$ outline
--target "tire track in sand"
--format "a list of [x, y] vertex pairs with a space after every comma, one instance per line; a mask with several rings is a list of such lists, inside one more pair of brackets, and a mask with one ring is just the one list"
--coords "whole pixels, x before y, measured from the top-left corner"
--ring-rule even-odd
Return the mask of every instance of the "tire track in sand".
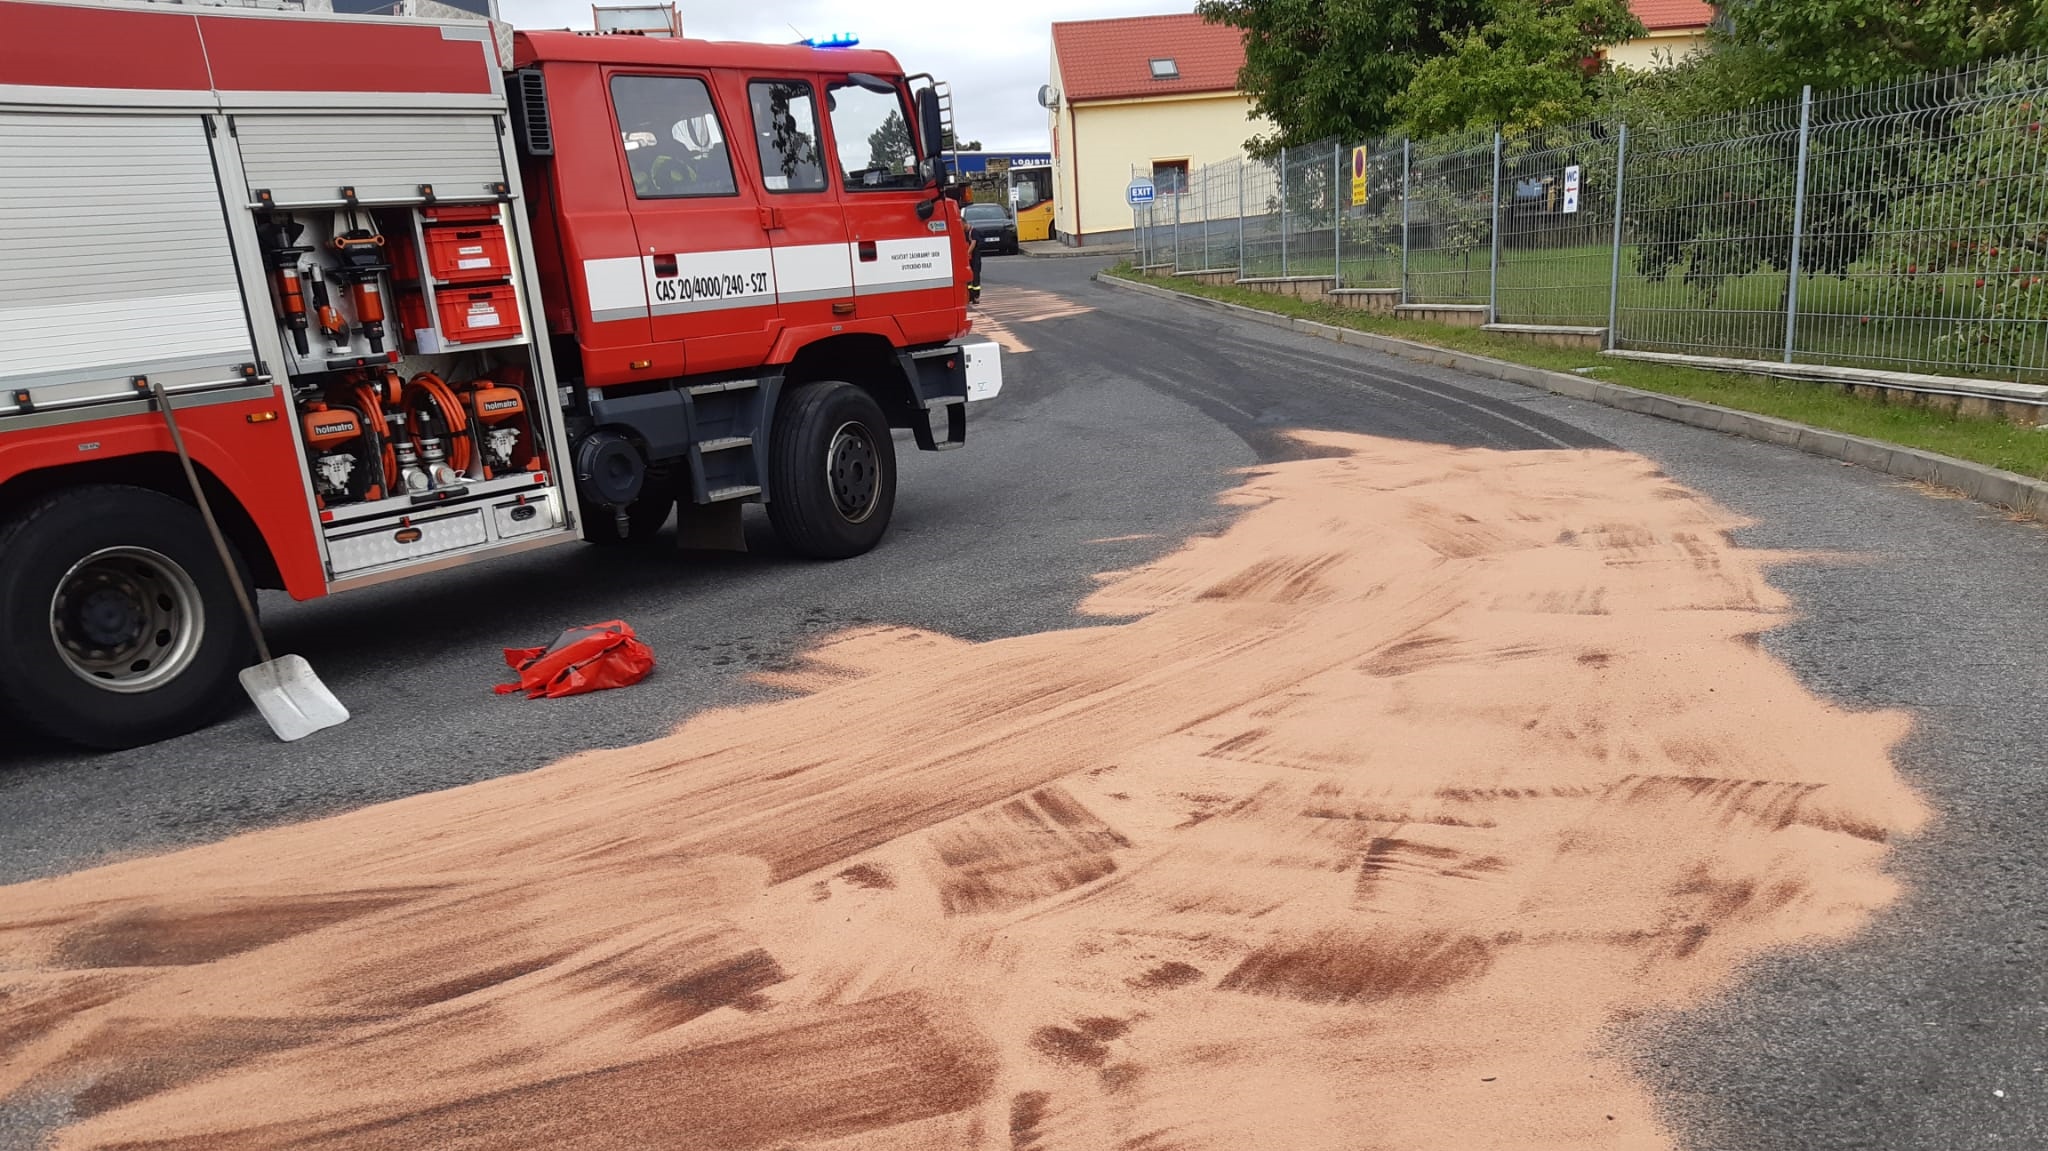
[[1086, 609], [1121, 623], [979, 644], [883, 626], [834, 638], [776, 681], [808, 695], [694, 719], [669, 739], [187, 851], [0, 890], [0, 1092], [73, 1098], [62, 1147], [209, 1148], [1234, 1149], [1669, 1148], [1652, 1100], [1602, 1048], [1604, 1028], [1641, 1012], [1698, 1002], [1759, 949], [1844, 937], [1896, 894], [1880, 868], [1890, 840], [1926, 818], [1888, 761], [1905, 719], [1829, 708], [1750, 641], [1787, 609], [1763, 576], [1773, 557], [1731, 546], [1732, 518], [1628, 454], [1579, 451], [1501, 453], [1312, 434], [1317, 455], [1248, 473], [1234, 526], [1138, 570], [1108, 575]]

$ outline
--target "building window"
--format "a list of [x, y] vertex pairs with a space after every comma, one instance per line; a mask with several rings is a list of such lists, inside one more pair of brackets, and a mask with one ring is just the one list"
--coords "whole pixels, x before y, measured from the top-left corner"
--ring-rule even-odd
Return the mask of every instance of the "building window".
[[1153, 79], [1163, 80], [1178, 79], [1179, 75], [1175, 58], [1154, 58], [1149, 61], [1151, 75]]
[[1157, 195], [1175, 195], [1184, 194], [1188, 189], [1189, 163], [1185, 160], [1154, 162], [1152, 166], [1152, 180]]

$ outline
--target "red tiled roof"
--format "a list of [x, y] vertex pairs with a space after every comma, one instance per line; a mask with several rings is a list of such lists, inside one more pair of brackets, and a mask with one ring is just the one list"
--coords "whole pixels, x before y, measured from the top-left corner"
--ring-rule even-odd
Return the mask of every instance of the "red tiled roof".
[[1706, 28], [1714, 18], [1714, 8], [1703, 0], [1631, 0], [1630, 5], [1633, 12], [1649, 31]]
[[[1157, 16], [1053, 23], [1052, 33], [1066, 100], [1072, 102], [1158, 95], [1234, 91], [1245, 56], [1241, 30], [1227, 26], [1207, 23], [1195, 14]], [[1173, 80], [1153, 80], [1148, 62], [1156, 58], [1173, 58], [1179, 75]]]

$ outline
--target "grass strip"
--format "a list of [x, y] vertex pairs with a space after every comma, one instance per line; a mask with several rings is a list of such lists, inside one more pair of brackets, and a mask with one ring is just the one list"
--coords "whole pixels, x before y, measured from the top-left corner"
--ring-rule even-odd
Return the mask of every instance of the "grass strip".
[[1617, 359], [1593, 351], [1547, 347], [1469, 328], [1371, 315], [1351, 309], [1230, 285], [1204, 285], [1189, 279], [1141, 274], [1125, 263], [1109, 270], [1113, 275], [1154, 286], [1293, 317], [1561, 372], [1576, 372], [1598, 380], [1699, 401], [1939, 453], [2041, 479], [2048, 479], [2048, 429], [2025, 428], [1998, 420], [1862, 398], [1839, 386], [1806, 381], [1784, 380]]

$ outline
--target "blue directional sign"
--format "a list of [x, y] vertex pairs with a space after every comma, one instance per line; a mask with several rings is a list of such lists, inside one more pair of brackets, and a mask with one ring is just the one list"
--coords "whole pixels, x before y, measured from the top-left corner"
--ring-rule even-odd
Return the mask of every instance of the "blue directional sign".
[[1156, 191], [1155, 186], [1151, 180], [1145, 177], [1138, 177], [1133, 179], [1127, 187], [1127, 203], [1133, 207], [1147, 206], [1154, 202]]

